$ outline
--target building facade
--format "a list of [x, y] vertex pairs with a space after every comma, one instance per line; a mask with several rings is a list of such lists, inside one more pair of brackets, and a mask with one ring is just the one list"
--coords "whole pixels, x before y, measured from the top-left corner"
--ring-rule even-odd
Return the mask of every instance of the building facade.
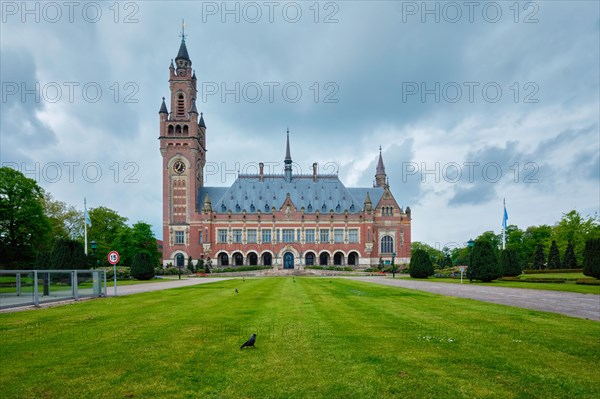
[[380, 150], [373, 187], [361, 188], [345, 187], [337, 175], [319, 175], [316, 162], [310, 175], [293, 174], [289, 130], [287, 134], [283, 174], [264, 173], [264, 163], [259, 163], [259, 174], [239, 175], [231, 187], [204, 187], [204, 172], [206, 158], [206, 126], [203, 115], [196, 108], [197, 80], [183, 37], [174, 63], [169, 66], [170, 100], [168, 109], [164, 98], [159, 112], [160, 124], [160, 150], [163, 160], [163, 265], [181, 266], [186, 264], [189, 256], [196, 263], [199, 259], [210, 260], [213, 265], [267, 265], [280, 269], [294, 269], [312, 265], [346, 265], [358, 267], [376, 266], [381, 262], [388, 263], [394, 258], [397, 265], [410, 262], [411, 234], [411, 210], [400, 208], [391, 192]]

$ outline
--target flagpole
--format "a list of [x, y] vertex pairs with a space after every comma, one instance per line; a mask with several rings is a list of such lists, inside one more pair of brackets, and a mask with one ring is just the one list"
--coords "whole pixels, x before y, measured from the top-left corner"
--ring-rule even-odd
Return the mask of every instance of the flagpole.
[[505, 197], [503, 200], [503, 223], [502, 234], [503, 238], [502, 245], [502, 249], [505, 250], [506, 244], [506, 212]]
[[86, 257], [88, 254], [88, 246], [87, 227], [87, 220], [88, 216], [87, 215], [87, 210], [86, 199], [84, 196], [84, 244], [85, 252], [84, 250]]

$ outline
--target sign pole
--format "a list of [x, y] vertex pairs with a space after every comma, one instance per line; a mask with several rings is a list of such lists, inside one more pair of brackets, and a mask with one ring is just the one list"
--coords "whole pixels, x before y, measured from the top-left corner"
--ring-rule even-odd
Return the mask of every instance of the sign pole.
[[120, 254], [116, 251], [110, 251], [108, 255], [108, 262], [113, 265], [114, 269], [113, 277], [114, 281], [114, 295], [116, 298], [117, 294], [117, 273], [116, 266], [120, 259]]

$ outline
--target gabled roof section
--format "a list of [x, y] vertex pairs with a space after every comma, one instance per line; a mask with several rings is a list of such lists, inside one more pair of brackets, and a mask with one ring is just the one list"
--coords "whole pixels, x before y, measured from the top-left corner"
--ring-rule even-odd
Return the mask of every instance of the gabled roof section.
[[[258, 175], [241, 175], [231, 187], [205, 187], [201, 189], [198, 198], [204, 198], [207, 192], [213, 202], [213, 211], [220, 213], [230, 212], [237, 213], [245, 212], [250, 213], [271, 213], [273, 207], [279, 211], [283, 206], [288, 194], [296, 209], [304, 208], [306, 213], [324, 212], [329, 213], [331, 209], [335, 213], [340, 214], [347, 210], [350, 214], [362, 213], [365, 198], [368, 192], [374, 203], [378, 203], [384, 192], [384, 188], [346, 188], [337, 176], [320, 176], [315, 180], [310, 176], [294, 176], [293, 180], [287, 182], [283, 175], [266, 175], [261, 182]], [[198, 204], [200, 210], [203, 204]]]

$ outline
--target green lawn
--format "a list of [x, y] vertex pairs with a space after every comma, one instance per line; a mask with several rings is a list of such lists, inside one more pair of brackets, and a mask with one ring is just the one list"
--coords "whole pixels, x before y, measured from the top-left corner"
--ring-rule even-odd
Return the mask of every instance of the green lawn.
[[[264, 278], [226, 281], [136, 295], [102, 299], [45, 309], [0, 315], [0, 388], [3, 398], [415, 398], [597, 398], [600, 393], [600, 339], [600, 323], [565, 316], [341, 279], [297, 278]], [[258, 333], [257, 348], [240, 351], [239, 346], [253, 333]]]

